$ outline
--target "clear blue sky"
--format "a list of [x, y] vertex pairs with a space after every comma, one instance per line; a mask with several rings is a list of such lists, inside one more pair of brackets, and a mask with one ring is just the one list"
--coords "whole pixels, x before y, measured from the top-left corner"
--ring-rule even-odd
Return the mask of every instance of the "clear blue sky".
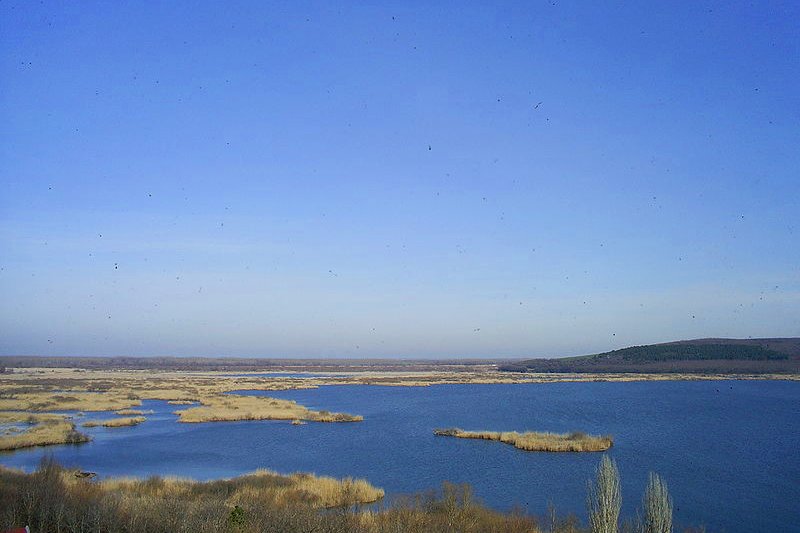
[[0, 354], [87, 355], [181, 355], [397, 357], [497, 357], [571, 355], [637, 344], [709, 336], [799, 336], [800, 321], [800, 5], [796, 2], [358, 2], [1, 2], [0, 16]]

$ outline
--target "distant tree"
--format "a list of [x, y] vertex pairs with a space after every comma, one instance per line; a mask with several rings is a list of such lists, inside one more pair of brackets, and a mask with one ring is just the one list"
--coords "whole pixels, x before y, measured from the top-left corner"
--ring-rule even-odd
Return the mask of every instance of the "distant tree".
[[672, 500], [665, 482], [656, 473], [650, 472], [646, 489], [643, 497], [644, 519], [644, 523], [642, 529], [643, 533], [672, 533], [672, 515], [673, 509]]
[[589, 481], [587, 505], [589, 513], [590, 529], [591, 533], [617, 533], [621, 506], [621, 496], [619, 472], [615, 462], [605, 454], [596, 470], [596, 479], [594, 483]]

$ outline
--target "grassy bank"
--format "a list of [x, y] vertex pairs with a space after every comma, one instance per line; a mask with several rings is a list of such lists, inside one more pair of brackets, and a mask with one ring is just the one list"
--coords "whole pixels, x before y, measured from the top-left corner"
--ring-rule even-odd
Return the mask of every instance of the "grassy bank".
[[326, 411], [314, 411], [292, 401], [263, 397], [232, 395], [221, 395], [201, 400], [203, 405], [186, 409], [178, 412], [180, 422], [190, 423], [245, 420], [302, 420], [322, 422], [346, 422], [361, 421], [364, 417], [340, 413], [333, 413]]
[[155, 412], [152, 410], [147, 410], [127, 409], [117, 410], [116, 413], [117, 415], [132, 416], [137, 416], [149, 414], [153, 414]]
[[288, 505], [295, 501], [302, 501], [312, 507], [329, 509], [347, 505], [371, 503], [380, 500], [384, 495], [384, 490], [371, 486], [367, 481], [360, 479], [337, 479], [300, 473], [285, 476], [266, 470], [260, 470], [232, 479], [203, 482], [177, 478], [152, 478], [145, 480], [124, 478], [107, 480], [99, 482], [99, 487], [103, 492], [122, 494], [131, 499], [138, 500], [157, 497], [162, 498], [184, 497], [190, 499], [204, 500], [208, 498], [224, 495], [226, 504], [231, 505], [246, 505], [253, 500], [273, 503], [279, 505]]
[[[0, 530], [28, 525], [34, 531], [69, 533], [100, 531], [107, 533], [155, 533], [179, 531], [189, 533], [294, 533], [307, 532], [330, 533], [550, 533], [655, 532], [680, 531], [672, 525], [672, 501], [664, 481], [652, 472], [636, 519], [622, 519], [619, 515], [621, 499], [618, 471], [614, 462], [604, 455], [598, 467], [596, 480], [589, 483], [589, 525], [585, 528], [574, 515], [562, 517], [551, 507], [543, 521], [519, 511], [503, 513], [488, 509], [475, 499], [469, 486], [444, 483], [441, 491], [396, 498], [391, 504], [365, 508], [359, 505], [380, 500], [385, 493], [362, 480], [335, 479], [304, 474], [281, 475], [265, 470], [230, 479], [202, 482], [167, 478], [90, 480], [45, 458], [35, 473], [29, 474], [0, 467]], [[684, 529], [696, 533], [702, 530]]]
[[113, 411], [130, 408], [141, 404], [140, 400], [122, 389], [105, 392], [84, 391], [54, 392], [49, 390], [49, 383], [41, 387], [35, 380], [15, 386], [7, 384], [2, 389], [3, 394], [0, 398], [0, 410], [13, 410], [37, 412], [54, 410], [91, 412], [100, 411]]
[[512, 445], [519, 449], [528, 451], [563, 452], [594, 452], [608, 450], [613, 444], [613, 438], [609, 436], [594, 436], [579, 432], [575, 432], [567, 434], [560, 434], [541, 432], [527, 432], [523, 433], [513, 432], [467, 431], [456, 428], [450, 429], [438, 429], [434, 431], [434, 435], [471, 439], [477, 439], [497, 441]]
[[[360, 510], [354, 505], [382, 499], [383, 491], [362, 480], [336, 479], [300, 474], [288, 476], [262, 471], [232, 479], [202, 482], [154, 477], [146, 480], [126, 479], [95, 481], [80, 478], [50, 461], [43, 461], [38, 471], [32, 474], [0, 468], [0, 531], [29, 524], [32, 531], [82, 532], [86, 531], [154, 533], [179, 531], [196, 533], [217, 532], [255, 533], [334, 532], [372, 533], [387, 532], [429, 533], [452, 532], [540, 533], [536, 519], [518, 514], [505, 514], [487, 509], [473, 499], [469, 487], [446, 484], [441, 493], [408, 498], [383, 509]], [[554, 530], [559, 533], [577, 530], [565, 528]]]
[[88, 421], [82, 424], [85, 427], [97, 427], [101, 426], [110, 428], [119, 427], [135, 426], [145, 421], [147, 417], [141, 416], [130, 417]]
[[0, 450], [12, 450], [27, 447], [58, 444], [80, 443], [90, 441], [89, 437], [77, 431], [74, 424], [63, 415], [51, 414], [36, 414], [21, 412], [0, 412], [0, 423], [6, 428], [0, 435]]

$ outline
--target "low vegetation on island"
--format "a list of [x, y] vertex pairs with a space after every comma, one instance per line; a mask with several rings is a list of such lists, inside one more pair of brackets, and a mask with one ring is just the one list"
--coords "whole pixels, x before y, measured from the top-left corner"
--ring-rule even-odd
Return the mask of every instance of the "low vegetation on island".
[[63, 384], [54, 385], [46, 380], [39, 381], [32, 375], [33, 379], [29, 379], [23, 382], [7, 380], [0, 389], [0, 410], [13, 410], [39, 412], [52, 411], [76, 411], [85, 412], [108, 411], [116, 411], [141, 405], [141, 400], [129, 391], [125, 391], [122, 387], [118, 388], [107, 382], [105, 390], [90, 390], [95, 384], [91, 384], [83, 390], [71, 390], [65, 393], [63, 389], [51, 390]]
[[182, 410], [177, 412], [180, 422], [191, 423], [248, 420], [279, 420], [329, 422], [348, 422], [363, 421], [362, 416], [311, 410], [293, 401], [265, 397], [247, 396], [230, 394], [218, 396], [202, 400], [202, 405]]
[[126, 409], [125, 409], [114, 412], [118, 415], [129, 416], [136, 416], [149, 414], [153, 414], [154, 412], [151, 408], [151, 410]]
[[8, 411], [10, 412], [0, 412], [0, 450], [11, 450], [28, 447], [61, 444], [76, 444], [90, 441], [90, 437], [76, 430], [75, 425], [65, 415], [55, 414], [45, 414]]
[[135, 417], [116, 418], [108, 419], [87, 421], [82, 424], [83, 427], [104, 427], [111, 428], [133, 426], [140, 424], [146, 420], [146, 417], [142, 416], [137, 416]]
[[434, 430], [434, 435], [471, 439], [478, 439], [496, 441], [512, 445], [519, 449], [527, 451], [560, 452], [595, 452], [608, 450], [613, 444], [613, 438], [609, 436], [594, 436], [579, 432], [575, 432], [567, 434], [560, 434], [544, 432], [526, 432], [522, 433], [514, 432], [468, 431], [456, 428]]

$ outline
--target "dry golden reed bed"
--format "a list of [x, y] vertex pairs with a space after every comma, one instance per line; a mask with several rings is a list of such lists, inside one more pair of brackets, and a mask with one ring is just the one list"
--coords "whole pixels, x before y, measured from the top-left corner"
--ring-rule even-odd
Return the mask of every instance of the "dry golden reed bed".
[[[232, 479], [203, 482], [166, 478], [93, 480], [79, 478], [76, 473], [45, 459], [36, 473], [30, 474], [0, 467], [0, 531], [29, 524], [31, 531], [59, 531], [65, 533], [96, 531], [111, 533], [162, 533], [166, 532], [205, 533], [447, 533], [455, 531], [467, 533], [542, 533], [534, 518], [517, 514], [505, 514], [488, 509], [473, 499], [469, 486], [458, 486], [445, 483], [441, 494], [432, 493], [392, 502], [391, 506], [363, 509], [357, 505], [380, 500], [384, 492], [362, 480], [336, 479], [300, 474], [285, 476], [263, 470]], [[576, 533], [575, 520], [563, 521], [564, 527], [548, 528], [548, 533]]]
[[479, 439], [497, 441], [513, 445], [519, 449], [527, 451], [562, 452], [590, 452], [605, 451], [613, 445], [613, 438], [609, 436], [594, 436], [579, 432], [575, 432], [567, 434], [559, 434], [544, 432], [527, 432], [523, 433], [513, 432], [467, 431], [456, 428], [450, 429], [438, 429], [433, 432], [437, 435], [471, 439]]
[[83, 427], [99, 427], [99, 426], [111, 428], [133, 426], [137, 425], [145, 421], [147, 417], [141, 416], [136, 417], [116, 418], [111, 419], [88, 421], [82, 424]]
[[91, 438], [75, 430], [75, 425], [63, 415], [55, 414], [34, 414], [23, 412], [0, 412], [0, 424], [10, 424], [22, 430], [21, 432], [6, 430], [5, 434], [0, 434], [0, 450], [11, 450], [28, 447], [45, 445], [87, 442]]
[[327, 411], [313, 411], [292, 401], [271, 398], [235, 395], [219, 395], [221, 396], [204, 399], [201, 406], [188, 408], [177, 412], [180, 421], [189, 423], [244, 420], [304, 420], [322, 422], [346, 422], [361, 421], [364, 417], [338, 413], [331, 413]]
[[152, 410], [147, 410], [127, 409], [117, 410], [116, 413], [117, 415], [132, 416], [136, 416], [148, 414], [152, 414], [155, 412]]
[[[361, 479], [320, 477], [309, 474], [281, 475], [264, 469], [235, 478], [201, 482], [187, 479], [152, 477], [147, 479], [119, 478], [99, 481], [81, 478], [79, 471], [65, 469], [45, 458], [36, 473], [32, 474], [0, 467], [0, 531], [26, 524], [34, 531], [91, 531], [152, 533], [170, 531], [197, 532], [243, 532], [246, 525], [253, 523], [246, 531], [265, 531], [260, 525], [268, 525], [285, 532], [287, 528], [275, 520], [277, 514], [321, 523], [326, 515], [318, 510], [350, 506], [378, 501], [384, 496], [384, 491]], [[304, 531], [316, 530], [312, 524], [304, 524]]]
[[[132, 500], [157, 497], [166, 499], [175, 498], [196, 497], [214, 492], [225, 492], [227, 505], [243, 505], [252, 500], [268, 500], [279, 505], [284, 505], [293, 500], [301, 499], [318, 508], [331, 508], [347, 505], [371, 503], [383, 498], [384, 491], [369, 484], [366, 480], [346, 478], [340, 479], [303, 473], [283, 475], [265, 469], [261, 469], [235, 478], [201, 482], [189, 479], [175, 478], [152, 478], [144, 480], [135, 478], [117, 478], [100, 481], [98, 484], [101, 490], [121, 494]], [[65, 479], [72, 483], [77, 483], [72, 476], [67, 475]]]
[[[0, 531], [28, 526], [35, 532], [84, 533], [91, 531], [110, 533], [402, 533], [579, 533], [591, 531], [654, 532], [681, 531], [672, 527], [672, 503], [665, 484], [651, 473], [650, 479], [658, 481], [657, 492], [651, 492], [651, 482], [643, 499], [644, 511], [636, 520], [624, 519], [619, 528], [620, 493], [612, 493], [620, 484], [617, 466], [605, 455], [598, 468], [596, 481], [589, 484], [590, 527], [585, 529], [574, 515], [560, 517], [552, 507], [543, 523], [518, 511], [504, 513], [488, 509], [475, 499], [469, 486], [444, 483], [441, 491], [395, 498], [390, 503], [365, 508], [359, 505], [383, 498], [383, 491], [362, 480], [324, 478], [306, 474], [280, 475], [264, 470], [235, 478], [204, 482], [167, 478], [94, 480], [84, 472], [64, 469], [50, 459], [44, 459], [36, 472], [31, 474], [0, 467]], [[683, 533], [696, 533], [705, 529], [688, 528]]]

